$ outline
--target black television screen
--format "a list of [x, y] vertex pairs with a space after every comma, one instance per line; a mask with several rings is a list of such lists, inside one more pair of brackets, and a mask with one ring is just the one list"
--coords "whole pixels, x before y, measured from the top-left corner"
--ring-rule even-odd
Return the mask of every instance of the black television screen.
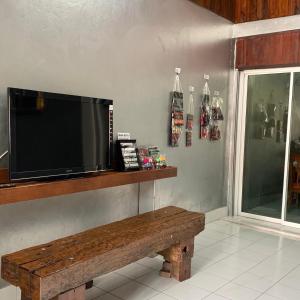
[[68, 95], [12, 88], [8, 88], [9, 121], [10, 155], [10, 180], [15, 180], [77, 174], [111, 169], [112, 140], [113, 136], [112, 131], [113, 101], [109, 100]]

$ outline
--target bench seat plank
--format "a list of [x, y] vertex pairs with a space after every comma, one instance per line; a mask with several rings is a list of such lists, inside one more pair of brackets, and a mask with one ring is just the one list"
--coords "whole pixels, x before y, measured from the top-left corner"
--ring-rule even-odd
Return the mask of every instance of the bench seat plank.
[[8, 281], [12, 284], [17, 285], [18, 275], [18, 269], [22, 266], [34, 262], [38, 262], [42, 259], [57, 255], [66, 255], [69, 257], [70, 250], [71, 251], [79, 246], [83, 248], [86, 243], [92, 243], [96, 241], [102, 242], [105, 237], [110, 237], [115, 233], [120, 233], [125, 228], [131, 228], [141, 226], [163, 218], [167, 218], [178, 214], [184, 212], [184, 209], [170, 206], [162, 210], [158, 210], [153, 214], [145, 214], [108, 224], [92, 229], [67, 237], [56, 240], [49, 243], [43, 244], [25, 249], [2, 257], [2, 265], [9, 265], [4, 269], [8, 270], [6, 276], [10, 278]]
[[[189, 237], [187, 231], [190, 226], [192, 230], [199, 218], [197, 214], [187, 213], [182, 213], [183, 215], [172, 220], [157, 223], [153, 223], [153, 226], [146, 226], [138, 228], [135, 232], [125, 231], [125, 230], [118, 236], [114, 237], [114, 239], [103, 241], [97, 245], [91, 244], [83, 248], [73, 249], [69, 256], [59, 257], [56, 259], [51, 257], [49, 260], [36, 262], [21, 266], [28, 271], [33, 273], [41, 277], [45, 277], [50, 275], [58, 270], [64, 269], [76, 264], [79, 262], [84, 262], [96, 256], [101, 256], [107, 253], [110, 254], [112, 250], [118, 250], [130, 245], [131, 249], [137, 242], [137, 247], [142, 246], [141, 243], [152, 242], [157, 234], [159, 238], [169, 239], [169, 237], [172, 244], [179, 242], [182, 237], [179, 231], [183, 229], [185, 230], [185, 236]], [[160, 249], [153, 249], [153, 252], [163, 250], [164, 248]], [[179, 221], [186, 225], [178, 225], [178, 221]], [[192, 225], [185, 224], [190, 221]], [[195, 235], [193, 230], [193, 234]]]
[[48, 300], [64, 292], [83, 285], [87, 282], [100, 275], [113, 271], [154, 253], [158, 253], [185, 240], [193, 240], [194, 236], [204, 229], [204, 214], [191, 212], [174, 207], [168, 207], [156, 211], [109, 224], [40, 246], [19, 251], [2, 257], [2, 278], [21, 288], [25, 296], [33, 300]]
[[58, 269], [67, 267], [75, 264], [79, 261], [83, 261], [95, 256], [96, 255], [101, 255], [112, 250], [125, 246], [136, 241], [140, 241], [144, 238], [152, 239], [152, 236], [157, 232], [161, 233], [162, 230], [168, 230], [170, 227], [172, 232], [174, 231], [174, 227], [178, 226], [178, 223], [182, 221], [185, 225], [185, 222], [192, 221], [199, 218], [197, 213], [183, 212], [181, 214], [177, 214], [169, 217], [154, 221], [149, 224], [147, 223], [138, 227], [125, 227], [120, 231], [111, 232], [111, 233], [100, 236], [98, 240], [93, 240], [89, 243], [82, 245], [78, 245], [67, 252], [66, 251], [50, 256], [43, 258], [21, 265], [25, 269], [30, 272], [32, 272], [42, 277], [50, 275], [51, 271], [56, 272]]
[[14, 262], [18, 265], [22, 265], [41, 258], [50, 256], [62, 251], [64, 252], [68, 251], [73, 248], [77, 245], [84, 245], [84, 243], [90, 243], [92, 239], [98, 239], [106, 233], [111, 234], [109, 233], [117, 232], [127, 226], [138, 226], [153, 222], [153, 221], [171, 216], [184, 212], [185, 210], [181, 208], [171, 206], [163, 209], [155, 211], [155, 214], [144, 214], [136, 216], [123, 220], [108, 224], [95, 228], [73, 235], [56, 240], [49, 243], [43, 244], [25, 249], [5, 256], [4, 258], [9, 259]]

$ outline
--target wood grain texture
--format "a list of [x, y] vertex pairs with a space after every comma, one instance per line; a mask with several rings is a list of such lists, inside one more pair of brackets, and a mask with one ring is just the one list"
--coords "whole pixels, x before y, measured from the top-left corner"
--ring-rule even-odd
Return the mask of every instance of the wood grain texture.
[[[165, 260], [163, 267], [160, 273], [162, 276], [167, 277], [174, 278], [180, 282], [189, 279], [191, 276], [191, 261], [194, 254], [194, 238], [184, 241], [183, 241], [173, 246], [159, 253], [164, 256]], [[169, 276], [167, 275], [169, 272]]]
[[21, 300], [29, 300], [31, 299], [27, 298], [22, 292], [21, 296]]
[[300, 30], [293, 31], [289, 31], [269, 34], [239, 38], [237, 39], [236, 50], [236, 68], [240, 70], [262, 68], [296, 66], [300, 65]]
[[8, 183], [9, 181], [9, 173], [7, 169], [0, 169], [0, 184], [3, 183]]
[[295, 15], [299, 14], [300, 2], [299, 0], [279, 0], [281, 1], [275, 0], [235, 0], [235, 13], [234, 22], [237, 23], [247, 22], [261, 20], [276, 18]]
[[82, 286], [77, 288], [62, 294], [52, 299], [53, 300], [84, 300], [86, 299], [85, 294], [85, 287], [84, 285]]
[[206, 8], [219, 15], [235, 23], [240, 23], [261, 20], [269, 19], [288, 16], [296, 15], [300, 13], [300, 0], [227, 0], [191, 0], [201, 6]]
[[168, 207], [162, 209], [95, 228], [75, 235], [6, 255], [2, 257], [2, 278], [14, 285], [20, 287], [24, 297], [34, 300], [46, 300], [51, 299], [67, 291], [82, 285], [100, 275], [108, 273], [147, 256], [166, 250], [165, 255], [170, 261], [173, 266], [173, 277], [183, 281], [190, 276], [190, 259], [193, 254], [193, 238], [204, 229], [205, 219], [204, 214], [191, 212], [175, 207]]
[[219, 15], [233, 22], [235, 22], [235, 0], [225, 0], [227, 1], [219, 0], [192, 0], [190, 1], [194, 2], [199, 5], [206, 8]]
[[0, 188], [0, 205], [32, 200], [75, 193], [86, 191], [131, 184], [135, 183], [168, 178], [177, 176], [177, 167], [168, 167], [163, 169], [148, 170], [128, 172], [119, 172], [115, 171], [107, 172], [96, 175], [91, 175], [80, 178], [76, 178], [63, 180], [59, 180], [44, 182], [40, 182], [18, 183], [15, 187], [5, 188]]

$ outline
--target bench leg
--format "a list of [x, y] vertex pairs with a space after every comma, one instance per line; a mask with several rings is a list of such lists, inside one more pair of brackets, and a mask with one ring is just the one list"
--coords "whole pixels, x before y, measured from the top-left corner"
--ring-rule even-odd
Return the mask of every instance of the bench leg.
[[194, 252], [194, 239], [189, 239], [191, 240], [184, 241], [165, 250], [159, 253], [164, 256], [165, 260], [162, 270], [160, 271], [160, 275], [164, 277], [173, 278], [179, 281], [183, 281], [189, 279], [191, 276], [191, 260], [193, 256]]
[[[85, 295], [86, 290], [86, 286], [93, 282], [92, 281], [84, 285], [79, 287], [75, 289], [69, 291], [53, 298], [50, 300], [84, 300], [86, 299]], [[30, 300], [32, 299], [24, 295], [23, 291], [21, 294], [21, 300]], [[88, 288], [91, 288], [89, 285]]]
[[86, 299], [85, 295], [86, 285], [84, 285], [72, 290], [71, 290], [56, 297], [50, 300], [84, 300]]
[[93, 280], [92, 280], [88, 282], [87, 282], [85, 286], [86, 286], [86, 290], [91, 289], [92, 288], [94, 284]]

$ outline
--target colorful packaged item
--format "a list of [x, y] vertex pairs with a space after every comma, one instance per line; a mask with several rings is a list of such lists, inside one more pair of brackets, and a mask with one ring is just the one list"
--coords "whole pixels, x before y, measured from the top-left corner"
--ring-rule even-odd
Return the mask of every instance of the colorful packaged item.
[[167, 162], [166, 155], [164, 154], [160, 154], [160, 168], [164, 168], [167, 167]]
[[210, 90], [208, 84], [209, 77], [210, 76], [206, 75], [204, 77], [206, 81], [203, 89], [203, 93], [202, 100], [200, 108], [200, 136], [199, 134], [200, 139], [209, 139], [210, 127], [209, 129], [210, 121]]
[[210, 126], [210, 139], [211, 141], [215, 141], [220, 140], [221, 136], [221, 133], [218, 125], [216, 124], [214, 124]]
[[148, 147], [145, 146], [141, 146], [137, 148], [137, 151], [139, 163], [140, 169], [144, 170], [145, 169], [153, 169], [153, 162], [152, 157], [149, 156], [149, 154]]
[[215, 91], [214, 94], [214, 96], [212, 100], [212, 119], [216, 121], [223, 121], [224, 119], [223, 113], [222, 112], [222, 108], [223, 100], [220, 96], [220, 95], [219, 91]]
[[161, 154], [159, 149], [157, 146], [153, 146], [145, 147], [147, 146], [142, 146], [137, 148], [138, 159], [139, 161], [140, 169], [144, 170], [147, 169], [154, 169], [154, 168], [158, 169], [163, 168], [167, 166], [166, 157], [166, 155]]
[[187, 114], [186, 131], [186, 146], [189, 147], [192, 145], [192, 134], [194, 118], [194, 101], [193, 94], [195, 90], [196, 89], [192, 86], [189, 87], [190, 94], [189, 101], [189, 105]]
[[220, 121], [224, 120], [222, 109], [223, 100], [220, 96], [220, 95], [219, 91], [214, 91], [214, 96], [212, 100], [211, 109], [210, 124], [210, 128], [209, 139], [212, 141], [216, 141], [221, 139]]
[[142, 163], [142, 169], [146, 169], [149, 170], [154, 168], [153, 158], [149, 156], [145, 156], [144, 158], [143, 156]]

